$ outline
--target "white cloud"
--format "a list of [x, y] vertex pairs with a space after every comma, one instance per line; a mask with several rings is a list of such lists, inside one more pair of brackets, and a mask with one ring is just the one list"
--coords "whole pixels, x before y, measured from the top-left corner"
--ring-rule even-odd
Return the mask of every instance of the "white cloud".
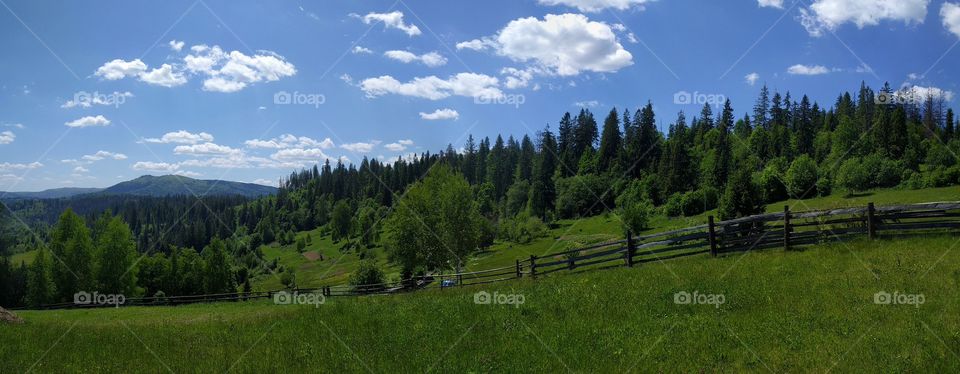
[[499, 82], [497, 78], [482, 74], [468, 73], [460, 73], [445, 80], [434, 76], [418, 77], [409, 82], [403, 83], [388, 75], [363, 80], [360, 84], [360, 88], [371, 98], [388, 94], [394, 94], [424, 98], [431, 100], [438, 100], [454, 95], [471, 97], [502, 98], [503, 92], [498, 88]]
[[149, 143], [161, 143], [166, 144], [170, 143], [183, 144], [196, 144], [202, 142], [211, 142], [215, 139], [211, 134], [204, 132], [194, 134], [184, 130], [180, 130], [175, 132], [169, 132], [158, 138], [148, 138], [143, 140]]
[[334, 147], [334, 143], [329, 137], [319, 141], [303, 136], [298, 137], [291, 134], [284, 134], [279, 137], [267, 140], [255, 139], [245, 141], [245, 145], [250, 148], [284, 149], [285, 148], [312, 148], [329, 149]]
[[755, 85], [756, 82], [760, 79], [760, 75], [756, 72], [752, 72], [752, 73], [747, 74], [744, 78], [747, 84], [751, 86]]
[[908, 101], [918, 102], [922, 102], [928, 98], [942, 98], [946, 101], [952, 101], [955, 95], [953, 91], [945, 90], [937, 87], [929, 86], [926, 87], [922, 86], [906, 86], [896, 91], [894, 95], [904, 98]]
[[173, 87], [181, 85], [187, 82], [187, 80], [182, 73], [174, 72], [171, 64], [164, 64], [159, 68], [153, 69], [152, 71], [140, 74], [139, 79], [144, 82], [149, 84], [162, 86], [165, 87]]
[[394, 152], [398, 152], [403, 151], [407, 149], [407, 147], [411, 146], [415, 143], [411, 140], [408, 139], [404, 140], [399, 140], [394, 143], [385, 144], [384, 148]]
[[82, 166], [77, 166], [72, 170], [76, 173], [82, 173], [89, 172], [89, 169], [86, 168]]
[[519, 69], [511, 67], [501, 69], [500, 74], [507, 75], [504, 86], [509, 89], [515, 89], [528, 86], [529, 82], [533, 79], [534, 73], [536, 73], [538, 69], [531, 68], [523, 69]]
[[455, 110], [447, 108], [442, 109], [438, 109], [431, 113], [420, 112], [419, 114], [422, 119], [427, 120], [447, 120], [451, 119], [456, 120], [459, 118], [459, 113]]
[[586, 101], [582, 101], [573, 103], [575, 107], [585, 108], [596, 107], [600, 105], [599, 101], [595, 100], [590, 100]]
[[34, 169], [39, 168], [43, 166], [43, 164], [39, 162], [33, 162], [28, 164], [3, 162], [4, 163], [0, 163], [0, 171], [17, 170], [21, 170]]
[[380, 141], [374, 141], [370, 142], [360, 142], [344, 144], [341, 144], [340, 147], [349, 151], [359, 153], [368, 153], [372, 151], [374, 147], [380, 143]]
[[320, 148], [290, 148], [280, 150], [270, 156], [273, 160], [288, 161], [295, 160], [310, 161], [330, 159]]
[[209, 142], [191, 145], [180, 145], [174, 148], [174, 154], [195, 155], [214, 155], [218, 156], [237, 155], [241, 154], [241, 151], [230, 147]]
[[[415, 25], [404, 23], [403, 19], [404, 15], [401, 11], [394, 11], [390, 13], [371, 13], [359, 18], [366, 24], [371, 24], [375, 22], [383, 22], [387, 28], [394, 28], [403, 31], [409, 36], [416, 36], [421, 34], [420, 29]], [[359, 17], [360, 16], [355, 14], [351, 16]]]
[[638, 6], [641, 10], [645, 4], [654, 0], [538, 0], [538, 4], [551, 6], [560, 5], [577, 8], [580, 12], [598, 12], [608, 8], [619, 10], [626, 10], [633, 6]]
[[196, 172], [183, 170], [179, 170], [175, 172], [172, 174], [177, 175], [184, 176], [188, 177], [195, 178], [202, 176], [202, 174]]
[[2, 131], [4, 132], [0, 132], [0, 144], [9, 144], [11, 143], [15, 140], [16, 136], [12, 131]]
[[960, 37], [960, 4], [946, 2], [941, 6], [940, 15], [942, 19], [942, 23], [945, 28], [958, 37]]
[[128, 77], [138, 76], [147, 70], [147, 65], [139, 59], [137, 59], [130, 61], [125, 61], [121, 59], [115, 59], [104, 64], [96, 70], [95, 75], [108, 80], [116, 80]]
[[372, 50], [358, 45], [353, 48], [352, 51], [353, 54], [372, 54], [373, 52]]
[[4, 122], [3, 127], [13, 127], [19, 129], [23, 129], [26, 127], [22, 124], [18, 123], [5, 123]]
[[820, 75], [829, 73], [832, 70], [820, 65], [809, 65], [798, 64], [791, 66], [787, 69], [787, 73], [795, 75]]
[[770, 7], [782, 9], [783, 7], [783, 1], [785, 0], [758, 0], [759, 6], [762, 7]]
[[171, 49], [172, 50], [178, 52], [184, 47], [185, 43], [184, 41], [170, 40], [168, 44]]
[[87, 116], [65, 123], [66, 126], [71, 127], [77, 127], [84, 128], [82, 127], [101, 126], [107, 126], [112, 122], [106, 118], [102, 115], [98, 115], [96, 116]]
[[125, 154], [106, 151], [101, 150], [91, 155], [85, 155], [80, 158], [85, 161], [92, 162], [99, 161], [104, 159], [109, 158], [116, 160], [124, 160], [128, 158]]
[[519, 62], [529, 62], [554, 74], [565, 76], [576, 75], [583, 71], [596, 72], [615, 72], [622, 68], [633, 64], [631, 53], [625, 50], [619, 42], [610, 25], [602, 22], [591, 21], [585, 16], [578, 14], [565, 14], [559, 15], [547, 14], [542, 21], [534, 17], [516, 19], [509, 23], [494, 36], [456, 44], [459, 49], [492, 49], [498, 54]]
[[867, 26], [877, 25], [882, 21], [901, 21], [907, 24], [916, 23], [923, 23], [930, 0], [817, 0], [808, 7], [801, 9], [800, 21], [811, 36], [817, 37], [822, 35], [823, 31], [834, 30], [844, 23], [852, 23], [861, 29]]
[[278, 182], [273, 180], [266, 179], [260, 178], [261, 179], [256, 179], [251, 183], [257, 184], [276, 187], [278, 186]]
[[166, 172], [170, 173], [175, 171], [179, 169], [180, 165], [174, 163], [141, 161], [142, 162], [136, 162], [132, 167], [133, 170], [143, 171], [158, 172]]
[[284, 57], [270, 51], [259, 51], [251, 56], [238, 51], [226, 52], [218, 46], [209, 46], [200, 44], [190, 47], [191, 53], [183, 58], [183, 64], [163, 64], [158, 68], [149, 71], [147, 65], [138, 59], [129, 62], [117, 59], [102, 65], [95, 74], [109, 80], [121, 79], [127, 77], [136, 77], [149, 84], [171, 87], [183, 85], [194, 75], [204, 75], [203, 90], [228, 93], [239, 91], [254, 83], [275, 81], [296, 74], [295, 65], [285, 61]]
[[66, 102], [60, 106], [65, 109], [76, 107], [88, 108], [94, 105], [107, 105], [118, 106], [121, 104], [128, 98], [135, 97], [130, 91], [121, 92], [115, 91], [110, 94], [101, 94], [97, 92], [90, 93], [86, 92], [80, 92], [74, 95], [74, 99], [66, 101]]
[[429, 67], [437, 67], [445, 65], [448, 60], [437, 52], [431, 52], [421, 55], [417, 55], [407, 51], [395, 50], [385, 51], [384, 56], [389, 58], [406, 63], [417, 61]]

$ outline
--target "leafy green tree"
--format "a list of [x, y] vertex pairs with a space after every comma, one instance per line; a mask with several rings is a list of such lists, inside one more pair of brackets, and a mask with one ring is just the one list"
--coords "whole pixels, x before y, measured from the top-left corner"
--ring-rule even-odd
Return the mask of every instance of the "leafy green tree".
[[332, 238], [335, 242], [345, 238], [348, 238], [352, 221], [352, 212], [349, 204], [345, 199], [337, 202], [334, 207], [330, 222], [332, 235]]
[[137, 283], [136, 276], [137, 272], [135, 268], [136, 254], [136, 248], [130, 228], [120, 217], [112, 217], [108, 221], [103, 231], [98, 237], [97, 245], [99, 252], [99, 260], [98, 279], [100, 292], [115, 294], [132, 295]]
[[350, 275], [349, 284], [353, 286], [367, 286], [362, 288], [365, 291], [371, 291], [383, 287], [382, 284], [385, 280], [385, 276], [382, 270], [376, 264], [375, 260], [369, 259], [360, 262], [358, 269]]
[[871, 178], [869, 174], [862, 164], [860, 158], [850, 158], [841, 165], [837, 173], [837, 183], [850, 192], [858, 192], [866, 190], [870, 188]]
[[816, 185], [818, 178], [816, 162], [809, 156], [804, 154], [794, 160], [786, 174], [785, 181], [791, 197], [800, 198], [806, 198], [816, 196]]
[[506, 197], [506, 211], [505, 213], [508, 218], [516, 215], [521, 212], [526, 210], [527, 201], [529, 200], [530, 186], [529, 182], [525, 181], [519, 181], [508, 189]]
[[385, 223], [385, 246], [389, 259], [407, 272], [420, 267], [431, 270], [463, 265], [470, 254], [478, 249], [480, 241], [482, 218], [479, 212], [470, 187], [462, 176], [454, 173], [448, 166], [442, 165], [432, 168], [423, 180], [412, 185], [397, 204], [393, 212]]
[[73, 300], [73, 295], [80, 291], [90, 292], [95, 290], [96, 283], [95, 272], [95, 265], [93, 256], [94, 246], [89, 232], [82, 218], [68, 208], [61, 215], [56, 226], [54, 227], [50, 244], [51, 253], [57, 261], [52, 261], [52, 273], [57, 292], [57, 300], [62, 301]]
[[206, 293], [228, 293], [236, 291], [235, 278], [226, 251], [225, 243], [220, 238], [215, 238], [204, 250], [205, 259], [204, 276], [204, 283]]
[[638, 233], [648, 228], [649, 220], [652, 214], [653, 206], [648, 199], [644, 198], [645, 193], [643, 183], [640, 181], [634, 180], [616, 200], [622, 222], [625, 230], [629, 230], [634, 233]]
[[51, 274], [51, 266], [50, 262], [47, 258], [47, 250], [41, 248], [37, 250], [37, 254], [33, 262], [30, 266], [28, 273], [26, 302], [31, 306], [37, 306], [53, 302], [56, 294], [55, 287]]
[[757, 214], [763, 211], [763, 206], [757, 188], [753, 183], [749, 169], [745, 168], [738, 168], [732, 175], [720, 200], [718, 211], [719, 216], [721, 220], [725, 220]]

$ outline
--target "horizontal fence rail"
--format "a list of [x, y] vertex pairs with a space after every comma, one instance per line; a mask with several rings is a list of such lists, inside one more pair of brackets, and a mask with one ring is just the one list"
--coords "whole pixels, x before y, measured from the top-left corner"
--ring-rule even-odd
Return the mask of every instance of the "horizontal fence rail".
[[726, 254], [773, 248], [793, 249], [798, 246], [839, 241], [865, 233], [871, 239], [883, 235], [913, 234], [955, 232], [960, 228], [960, 202], [932, 202], [928, 203], [875, 207], [872, 202], [863, 207], [856, 207], [808, 211], [792, 211], [786, 205], [783, 212], [767, 213], [717, 222], [709, 215], [707, 224], [637, 236], [627, 231], [626, 239], [600, 243], [574, 249], [516, 260], [513, 266], [447, 274], [427, 274], [397, 281], [363, 285], [329, 285], [316, 288], [303, 288], [266, 291], [178, 296], [129, 298], [121, 305], [66, 303], [43, 305], [35, 309], [56, 309], [136, 306], [178, 305], [198, 303], [271, 299], [279, 302], [286, 293], [312, 293], [326, 297], [392, 294], [423, 290], [486, 284], [529, 277], [534, 278], [561, 271], [589, 270], [620, 266], [632, 267], [639, 264], [705, 254], [716, 256]]

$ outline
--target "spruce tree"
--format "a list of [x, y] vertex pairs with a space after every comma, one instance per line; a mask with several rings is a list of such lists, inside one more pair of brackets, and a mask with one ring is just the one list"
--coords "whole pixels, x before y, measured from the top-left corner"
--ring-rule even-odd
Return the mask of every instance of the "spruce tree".
[[598, 168], [601, 173], [609, 171], [614, 167], [621, 148], [621, 135], [620, 130], [619, 115], [615, 107], [613, 108], [605, 119], [597, 157]]

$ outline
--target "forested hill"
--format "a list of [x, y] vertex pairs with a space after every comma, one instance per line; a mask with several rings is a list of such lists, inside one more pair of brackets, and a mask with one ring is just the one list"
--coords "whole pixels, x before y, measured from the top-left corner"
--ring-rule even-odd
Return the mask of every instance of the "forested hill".
[[77, 188], [70, 187], [66, 188], [58, 188], [32, 192], [0, 192], [0, 198], [9, 200], [12, 199], [52, 199], [69, 197], [78, 195], [98, 192], [104, 190], [100, 188]]
[[125, 194], [141, 196], [153, 196], [157, 197], [179, 195], [214, 196], [238, 195], [248, 197], [257, 197], [276, 193], [277, 189], [273, 187], [256, 184], [216, 180], [201, 180], [177, 175], [155, 176], [145, 175], [133, 180], [119, 183], [102, 191], [107, 194]]

